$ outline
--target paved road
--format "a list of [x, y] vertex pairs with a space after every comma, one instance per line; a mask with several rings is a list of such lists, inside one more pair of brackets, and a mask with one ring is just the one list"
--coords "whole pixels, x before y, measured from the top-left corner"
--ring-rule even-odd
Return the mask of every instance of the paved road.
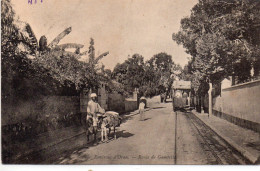
[[[197, 120], [191, 117], [192, 114], [182, 112], [178, 112], [177, 117], [177, 134], [175, 134], [176, 114], [172, 110], [171, 103], [166, 103], [145, 113], [146, 121], [139, 121], [139, 114], [128, 118], [117, 130], [117, 140], [111, 140], [107, 143], [102, 143], [95, 146], [84, 147], [71, 152], [68, 152], [55, 161], [55, 163], [62, 164], [245, 164], [246, 162], [223, 141]], [[175, 138], [177, 142], [175, 147]]]

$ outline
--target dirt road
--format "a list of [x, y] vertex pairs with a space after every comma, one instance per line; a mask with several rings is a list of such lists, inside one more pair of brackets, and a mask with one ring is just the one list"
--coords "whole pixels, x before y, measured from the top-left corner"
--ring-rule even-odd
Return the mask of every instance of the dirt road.
[[57, 160], [53, 163], [60, 164], [215, 164], [246, 164], [242, 157], [212, 131], [206, 127], [191, 113], [181, 112], [177, 112], [177, 120], [176, 117], [176, 113], [172, 111], [171, 103], [164, 104], [160, 104], [160, 106], [145, 112], [145, 120], [141, 122], [139, 114], [131, 116], [122, 123], [121, 127], [117, 129], [117, 140], [112, 139], [106, 143], [101, 143], [95, 146], [92, 145], [64, 154]]
[[145, 112], [145, 121], [139, 121], [139, 114], [131, 117], [117, 129], [117, 140], [111, 140], [107, 143], [98, 144], [97, 146], [92, 146], [76, 150], [70, 154], [67, 154], [54, 163], [67, 164], [134, 164], [174, 164], [174, 145], [175, 147], [174, 126], [175, 120], [174, 113], [170, 109], [168, 104], [162, 104], [161, 107], [155, 108], [149, 111]]

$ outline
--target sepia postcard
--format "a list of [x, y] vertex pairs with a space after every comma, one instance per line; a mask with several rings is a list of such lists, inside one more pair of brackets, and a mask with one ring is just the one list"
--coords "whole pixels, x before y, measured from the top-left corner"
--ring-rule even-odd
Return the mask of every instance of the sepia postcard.
[[1, 0], [1, 161], [3, 165], [23, 164], [38, 165], [187, 165], [260, 165], [260, 159], [260, 4], [260, 0], [18, 0]]

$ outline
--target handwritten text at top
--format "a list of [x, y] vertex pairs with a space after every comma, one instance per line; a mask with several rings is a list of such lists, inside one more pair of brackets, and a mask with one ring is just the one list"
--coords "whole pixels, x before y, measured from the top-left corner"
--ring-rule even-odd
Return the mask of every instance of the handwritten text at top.
[[[37, 2], [37, 0], [33, 0], [28, 0], [28, 4], [34, 4], [32, 3], [36, 4]], [[42, 3], [44, 1], [42, 0], [38, 0], [39, 1]]]

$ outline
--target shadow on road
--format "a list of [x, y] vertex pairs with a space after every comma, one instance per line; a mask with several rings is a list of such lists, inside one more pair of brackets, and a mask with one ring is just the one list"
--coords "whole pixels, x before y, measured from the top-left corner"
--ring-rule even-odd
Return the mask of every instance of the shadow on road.
[[[74, 164], [83, 162], [91, 159], [90, 155], [89, 154], [88, 155], [86, 151], [88, 148], [92, 148], [101, 144], [95, 145], [94, 146], [92, 142], [91, 144], [86, 145], [85, 147], [79, 148], [75, 150], [70, 150], [63, 152], [63, 155], [57, 159], [56, 160], [55, 164]], [[118, 139], [121, 138], [127, 138], [133, 136], [134, 134], [127, 132], [124, 130], [119, 130], [121, 131], [117, 131], [116, 134]], [[117, 141], [110, 137], [114, 134], [110, 134], [109, 139], [110, 140], [106, 143], [112, 143], [110, 142]], [[100, 142], [100, 139], [97, 140]]]
[[167, 107], [155, 107], [151, 109], [155, 110], [153, 109], [160, 109], [165, 108]]
[[121, 122], [121, 124], [126, 123], [128, 121], [133, 119], [133, 117], [131, 116], [123, 116]]
[[150, 120], [152, 118], [146, 118], [142, 121]]
[[118, 138], [127, 138], [133, 136], [134, 134], [127, 132], [124, 131], [126, 130], [122, 130], [117, 132], [116, 133]]

